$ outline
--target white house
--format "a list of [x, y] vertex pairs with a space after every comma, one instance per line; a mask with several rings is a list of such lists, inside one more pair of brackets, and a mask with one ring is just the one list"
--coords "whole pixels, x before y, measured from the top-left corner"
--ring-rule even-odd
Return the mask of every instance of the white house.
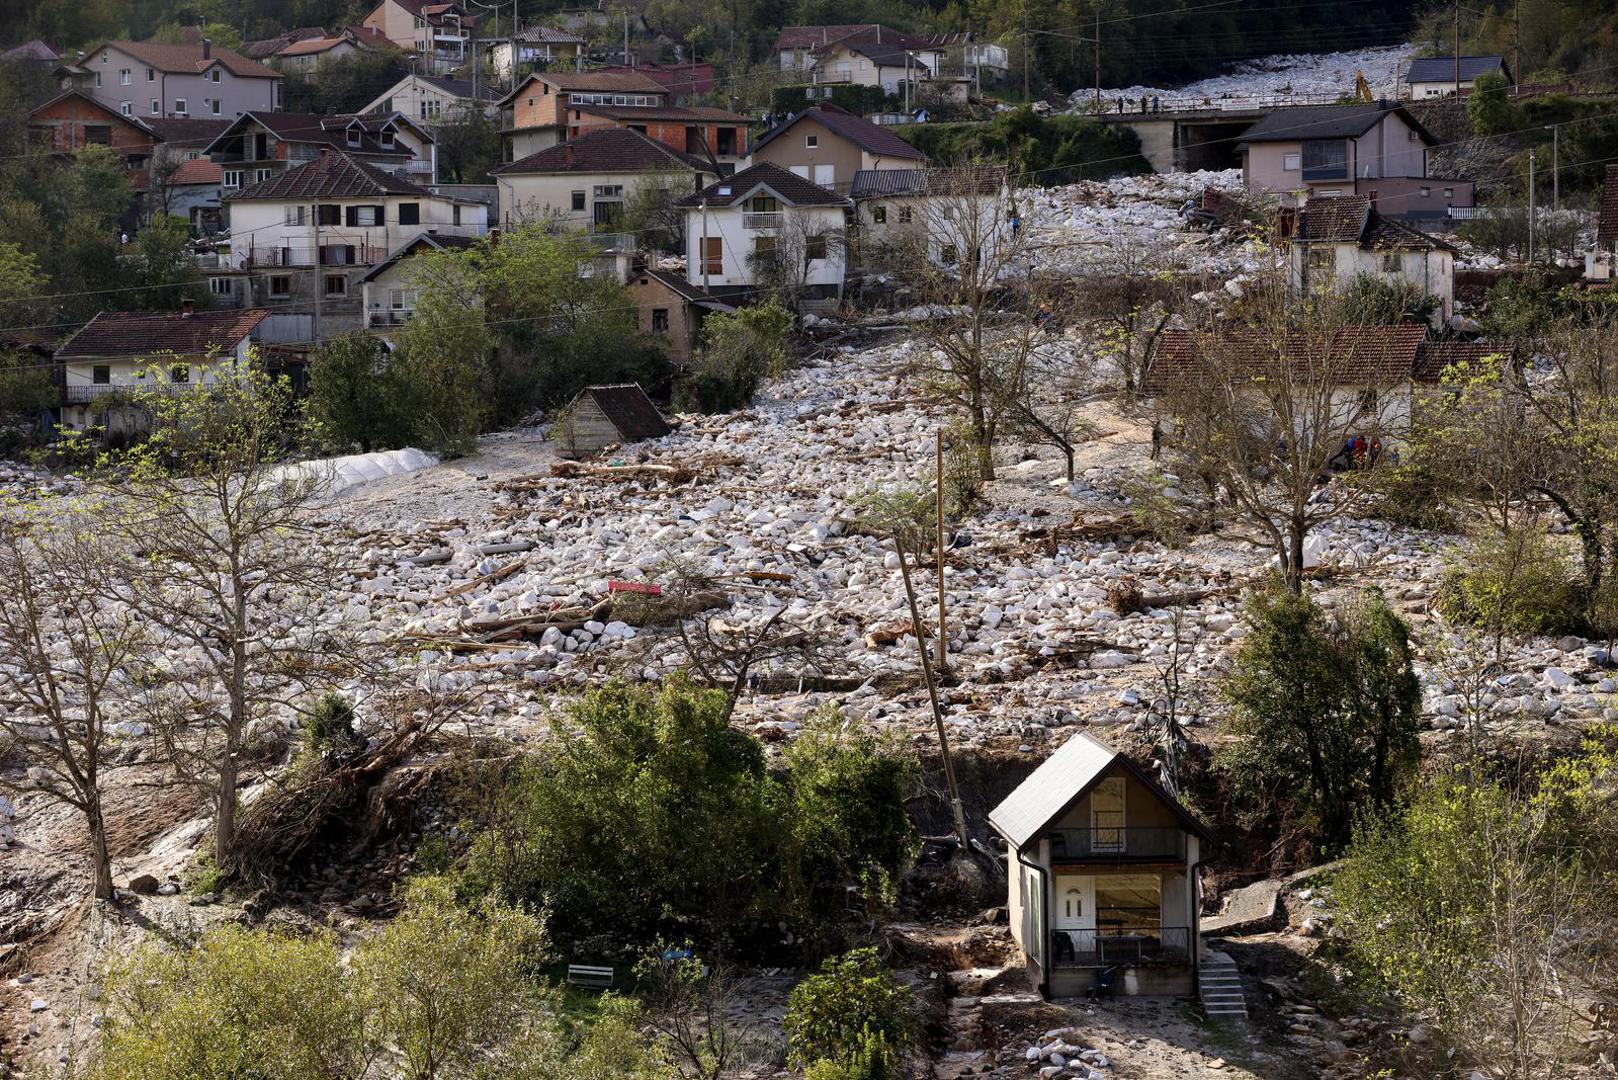
[[1072, 997], [1091, 989], [1100, 973], [1111, 971], [1117, 993], [1190, 995], [1198, 989], [1201, 890], [1198, 869], [1213, 841], [1206, 829], [1146, 771], [1124, 755], [1082, 732], [1063, 744], [989, 814], [989, 824], [1007, 843], [1009, 925], [1033, 982], [1049, 997]]
[[549, 218], [575, 230], [596, 230], [609, 225], [642, 187], [656, 186], [669, 192], [670, 201], [698, 191], [720, 177], [715, 167], [700, 158], [679, 152], [640, 132], [619, 128], [600, 128], [493, 170], [499, 197], [499, 220], [505, 224]]
[[400, 113], [421, 124], [432, 124], [452, 121], [474, 108], [480, 108], [484, 114], [492, 119], [497, 115], [502, 91], [491, 85], [493, 80], [479, 85], [475, 97], [472, 81], [431, 75], [410, 74], [372, 100], [361, 110], [362, 114], [384, 113]]
[[759, 259], [786, 258], [794, 260], [793, 278], [808, 294], [823, 297], [840, 296], [846, 270], [846, 215], [851, 201], [767, 161], [747, 168], [679, 201], [686, 210], [687, 282], [711, 293], [750, 289], [761, 283]]
[[478, 237], [487, 231], [487, 206], [437, 194], [335, 149], [320, 157], [241, 191], [228, 198], [232, 226], [229, 268], [246, 272], [236, 301], [272, 311], [272, 325], [263, 336], [269, 342], [324, 340], [363, 325], [361, 278], [366, 270], [388, 259], [420, 235]]
[[1450, 244], [1379, 214], [1375, 202], [1367, 196], [1347, 195], [1311, 198], [1297, 214], [1297, 223], [1289, 249], [1289, 285], [1296, 296], [1341, 292], [1360, 277], [1414, 287], [1440, 301], [1433, 320], [1439, 324], [1453, 313], [1455, 249]]
[[417, 282], [409, 264], [412, 257], [423, 252], [466, 249], [477, 242], [476, 237], [423, 233], [408, 242], [387, 259], [370, 269], [361, 279], [364, 327], [390, 341], [393, 331], [413, 317], [419, 292]]
[[[570, 31], [548, 26], [534, 26], [520, 30], [515, 39], [516, 67], [518, 71], [548, 68], [556, 63], [577, 64], [581, 53], [587, 44], [584, 38]], [[488, 50], [491, 72], [508, 85], [513, 77], [513, 47], [511, 39], [497, 39]]]
[[382, 0], [362, 21], [361, 25], [380, 33], [399, 48], [417, 54], [424, 70], [441, 74], [452, 72], [469, 61], [476, 21], [466, 8], [456, 2], [435, 2], [431, 0]]
[[101, 312], [59, 348], [54, 356], [62, 371], [61, 424], [79, 431], [95, 422], [99, 406], [119, 391], [147, 390], [157, 387], [169, 392], [181, 392], [209, 385], [229, 376], [235, 366], [251, 362], [250, 347], [267, 310], [197, 311], [189, 300], [179, 312]]
[[940, 266], [951, 266], [966, 258], [1000, 264], [1002, 251], [1016, 239], [1013, 223], [1013, 203], [1004, 168], [996, 166], [950, 168], [865, 170], [855, 173], [850, 190], [861, 248], [869, 253], [879, 248], [906, 249], [925, 244], [927, 259]]

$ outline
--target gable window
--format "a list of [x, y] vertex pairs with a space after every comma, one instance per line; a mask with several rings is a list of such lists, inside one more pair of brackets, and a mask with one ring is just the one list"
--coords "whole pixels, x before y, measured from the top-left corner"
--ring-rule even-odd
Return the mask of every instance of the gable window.
[[255, 182], [262, 182], [270, 178], [271, 174], [271, 170], [267, 168], [255, 169]]
[[1382, 264], [1382, 268], [1385, 273], [1399, 273], [1402, 268], [1402, 263], [1400, 254], [1395, 251], [1383, 253]]
[[110, 384], [110, 365], [94, 365], [92, 368], [92, 383], [96, 385], [106, 385]]
[[84, 130], [84, 136], [86, 144], [110, 145], [111, 141], [111, 128], [107, 125], [87, 125]]
[[752, 213], [772, 213], [780, 210], [780, 201], [773, 196], [759, 195], [749, 200], [749, 208]]
[[348, 292], [348, 280], [346, 275], [326, 275], [324, 290], [326, 296], [346, 296]]
[[354, 128], [349, 128], [346, 133], [346, 137], [347, 145], [351, 147], [358, 147], [361, 142], [361, 135], [358, 129]]
[[885, 224], [887, 219], [886, 206], [877, 205], [871, 208], [871, 220], [873, 224]]
[[273, 298], [285, 298], [291, 296], [291, 277], [284, 275], [270, 276], [269, 283], [269, 295]]
[[703, 273], [711, 275], [723, 275], [723, 242], [722, 237], [707, 237], [701, 255], [701, 268]]
[[420, 225], [420, 204], [415, 202], [409, 202], [399, 204], [399, 225]]
[[582, 212], [586, 206], [586, 193], [582, 190], [576, 190], [571, 192], [571, 209], [576, 212]]
[[180, 99], [175, 99], [174, 106], [174, 112], [181, 115], [187, 114], [188, 110], [187, 100], [182, 98]]
[[124, 116], [132, 116], [133, 112], [133, 107], [132, 102], [126, 100], [120, 103], [120, 114]]
[[811, 134], [805, 136], [805, 148], [812, 149], [818, 148], [818, 135]]
[[395, 140], [394, 133], [390, 130], [384, 130], [378, 134], [379, 144], [384, 148], [393, 148], [395, 144]]
[[670, 328], [669, 309], [652, 309], [651, 328], [653, 332], [667, 334]]
[[221, 69], [215, 68], [210, 72], [208, 77], [212, 82], [217, 83], [221, 82]]

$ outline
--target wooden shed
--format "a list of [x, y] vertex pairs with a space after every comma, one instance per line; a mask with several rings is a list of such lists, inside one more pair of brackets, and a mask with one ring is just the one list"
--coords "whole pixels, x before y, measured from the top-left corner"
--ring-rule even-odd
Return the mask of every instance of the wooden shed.
[[587, 387], [569, 404], [556, 422], [552, 435], [563, 457], [578, 459], [597, 452], [608, 446], [664, 436], [672, 430], [654, 404], [637, 383]]

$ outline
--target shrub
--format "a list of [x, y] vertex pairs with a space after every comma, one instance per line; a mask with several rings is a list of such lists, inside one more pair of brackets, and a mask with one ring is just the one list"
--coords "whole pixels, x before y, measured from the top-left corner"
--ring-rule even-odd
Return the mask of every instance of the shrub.
[[730, 411], [748, 405], [761, 382], [784, 371], [790, 358], [785, 338], [794, 321], [790, 312], [774, 301], [727, 314], [712, 316], [703, 322], [701, 345], [680, 388], [681, 407], [707, 413]]
[[1369, 274], [1354, 275], [1336, 301], [1345, 323], [1364, 325], [1396, 325], [1406, 323], [1426, 324], [1430, 322], [1443, 303], [1438, 297], [1424, 293], [1419, 286], [1411, 282], [1391, 281]]
[[[882, 966], [875, 949], [866, 947], [824, 961], [820, 972], [803, 980], [791, 991], [784, 1023], [791, 1063], [797, 1068], [806, 1068], [817, 1062], [829, 1060], [844, 1070], [839, 1076], [887, 1076], [888, 1070], [871, 1071], [870, 1059], [874, 1054], [888, 1066], [895, 1066], [897, 1057], [914, 1042], [919, 1030], [910, 995]], [[866, 1062], [864, 1074], [849, 1071], [862, 1059]]]
[[1493, 632], [1530, 634], [1576, 632], [1584, 628], [1578, 575], [1568, 555], [1556, 549], [1543, 531], [1526, 526], [1483, 538], [1467, 549], [1453, 549], [1446, 558], [1446, 570], [1437, 595], [1439, 611], [1451, 622], [1475, 625]]
[[1408, 527], [1443, 532], [1455, 532], [1460, 528], [1461, 511], [1452, 487], [1430, 469], [1417, 462], [1404, 462], [1391, 467], [1371, 471], [1370, 479], [1375, 495], [1372, 512], [1384, 520]]
[[1482, 73], [1475, 78], [1472, 94], [1466, 100], [1467, 115], [1475, 135], [1487, 135], [1518, 130], [1522, 127], [1522, 116], [1510, 91], [1510, 83], [1503, 75], [1496, 73]]
[[900, 135], [925, 153], [934, 164], [946, 166], [986, 161], [1005, 162], [1012, 172], [1043, 186], [1066, 185], [1085, 179], [1104, 179], [1123, 173], [1152, 171], [1145, 159], [1139, 156], [1139, 138], [1128, 129], [1101, 124], [1093, 118], [1070, 114], [1042, 117], [1025, 107], [996, 115], [991, 121], [977, 122], [914, 124], [896, 129]]
[[344, 696], [335, 692], [329, 692], [322, 695], [304, 718], [303, 726], [307, 745], [315, 752], [326, 753], [344, 749], [353, 745], [357, 738], [354, 726], [354, 709], [352, 703]]
[[357, 448], [362, 452], [405, 447], [415, 440], [414, 397], [406, 366], [373, 334], [354, 331], [335, 338], [316, 349], [309, 370], [308, 412], [326, 442], [344, 452]]
[[1217, 759], [1244, 801], [1277, 813], [1284, 823], [1307, 829], [1327, 845], [1346, 843], [1356, 814], [1373, 806], [1386, 807], [1405, 786], [1420, 758], [1415, 726], [1421, 700], [1406, 626], [1373, 589], [1350, 608], [1329, 614], [1308, 597], [1274, 586], [1253, 595], [1243, 613], [1249, 629], [1221, 690], [1229, 706], [1233, 740]]

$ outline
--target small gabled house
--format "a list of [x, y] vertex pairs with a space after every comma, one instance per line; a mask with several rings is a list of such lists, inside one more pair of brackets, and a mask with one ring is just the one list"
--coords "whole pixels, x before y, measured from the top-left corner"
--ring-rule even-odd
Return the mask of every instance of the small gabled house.
[[434, 75], [412, 74], [403, 78], [375, 98], [360, 110], [360, 114], [385, 114], [400, 113], [421, 124], [431, 124], [453, 122], [477, 110], [492, 119], [497, 115], [501, 91], [484, 83], [474, 88], [472, 81]]
[[429, 133], [398, 113], [357, 116], [250, 112], [232, 123], [203, 149], [207, 156], [223, 169], [222, 185], [228, 194], [265, 181], [334, 150], [414, 182], [431, 183], [436, 172], [436, 147]]
[[527, 71], [549, 67], [555, 64], [576, 65], [587, 44], [583, 37], [570, 31], [550, 26], [532, 26], [521, 29], [514, 37], [494, 41], [488, 51], [491, 71], [502, 81], [509, 82], [515, 73], [519, 75]]
[[79, 431], [93, 423], [98, 405], [110, 394], [157, 387], [167, 392], [185, 392], [209, 386], [251, 361], [250, 348], [259, 327], [269, 313], [261, 310], [197, 311], [189, 301], [179, 312], [101, 312], [58, 348], [55, 359], [62, 376], [61, 424]]
[[672, 429], [638, 383], [587, 386], [559, 415], [551, 434], [561, 456], [576, 459], [596, 453], [610, 446], [666, 436]]
[[90, 145], [105, 145], [120, 159], [133, 188], [139, 194], [149, 187], [151, 163], [161, 139], [142, 119], [125, 114], [78, 89], [70, 89], [39, 105], [27, 114], [26, 123], [30, 143], [36, 150], [66, 157]]
[[918, 83], [933, 76], [933, 70], [917, 56], [914, 50], [905, 47], [902, 43], [882, 42], [869, 38], [854, 36], [813, 50], [811, 73], [817, 83], [848, 84], [879, 87], [890, 94], [904, 94], [906, 83]]
[[748, 298], [743, 294], [733, 294], [722, 300], [690, 284], [682, 274], [637, 265], [625, 281], [626, 288], [637, 309], [639, 330], [643, 333], [661, 338], [665, 341], [670, 363], [679, 370], [687, 367], [696, 351], [703, 320], [710, 312], [729, 314]]
[[[1509, 83], [1513, 82], [1512, 73], [1501, 56], [1441, 56], [1412, 59], [1404, 74], [1402, 96], [1410, 100], [1421, 100], [1468, 92], [1474, 88], [1476, 79], [1483, 75], [1499, 75]], [[1459, 83], [1455, 76], [1459, 69]]]
[[1433, 320], [1439, 324], [1453, 313], [1455, 249], [1452, 245], [1381, 215], [1374, 200], [1364, 196], [1341, 196], [1312, 199], [1298, 212], [1288, 258], [1290, 290], [1298, 297], [1342, 291], [1360, 276], [1413, 287], [1441, 302]]
[[589, 231], [610, 230], [625, 207], [641, 188], [652, 186], [664, 189], [670, 200], [698, 191], [720, 177], [716, 166], [673, 149], [647, 135], [627, 129], [604, 128], [596, 130], [493, 170], [499, 198], [499, 220], [505, 224], [544, 219], [556, 221], [570, 228]]
[[418, 235], [386, 259], [372, 268], [360, 278], [365, 328], [390, 341], [394, 330], [413, 317], [419, 293], [419, 287], [409, 264], [410, 258], [423, 252], [467, 249], [479, 241], [473, 237], [426, 233]]
[[686, 213], [687, 281], [707, 293], [723, 294], [754, 289], [767, 278], [764, 261], [789, 260], [788, 275], [805, 296], [818, 299], [840, 297], [846, 273], [846, 216], [852, 201], [767, 161], [756, 164], [679, 201]]
[[800, 111], [757, 139], [750, 160], [751, 164], [771, 163], [828, 189], [846, 193], [858, 172], [891, 169], [915, 170], [927, 164], [925, 155], [890, 130], [837, 107], [826, 105]]
[[351, 58], [363, 52], [376, 52], [372, 35], [363, 36], [346, 29], [334, 35], [308, 38], [287, 43], [268, 57], [282, 71], [306, 76], [314, 72], [322, 61], [337, 61]]
[[1082, 732], [1062, 745], [989, 814], [989, 824], [1007, 842], [1008, 907], [1010, 930], [1033, 981], [1049, 997], [1072, 997], [1091, 989], [1100, 971], [1113, 970], [1117, 992], [1132, 995], [1165, 994], [1185, 995], [1196, 992], [1201, 948], [1199, 925], [1201, 894], [1198, 870], [1214, 843], [1208, 831], [1144, 769], [1127, 756]]

